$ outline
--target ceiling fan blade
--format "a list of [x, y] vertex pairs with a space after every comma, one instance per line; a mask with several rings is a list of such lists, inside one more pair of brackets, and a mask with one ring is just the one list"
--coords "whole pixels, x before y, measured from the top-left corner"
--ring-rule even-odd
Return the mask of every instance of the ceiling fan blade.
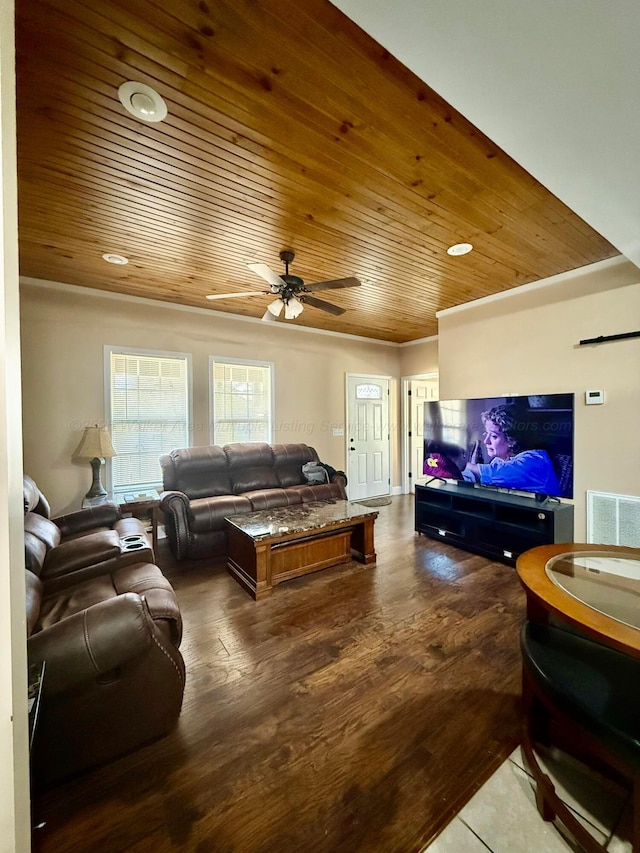
[[301, 294], [300, 298], [305, 303], [313, 307], [315, 307], [337, 316], [342, 315], [347, 310], [318, 298]]
[[312, 292], [329, 289], [336, 289], [359, 286], [361, 285], [360, 281], [357, 278], [351, 277], [341, 279], [324, 281], [323, 281], [305, 285], [304, 289], [308, 292]]
[[269, 293], [269, 291], [255, 291], [251, 292], [245, 291], [246, 292], [241, 292], [218, 294], [210, 294], [206, 295], [206, 299], [211, 300], [233, 298], [243, 297], [247, 296], [251, 296], [264, 295]]
[[274, 287], [281, 288], [287, 285], [282, 278], [269, 268], [266, 264], [256, 263], [250, 263], [246, 265], [250, 270], [261, 277]]

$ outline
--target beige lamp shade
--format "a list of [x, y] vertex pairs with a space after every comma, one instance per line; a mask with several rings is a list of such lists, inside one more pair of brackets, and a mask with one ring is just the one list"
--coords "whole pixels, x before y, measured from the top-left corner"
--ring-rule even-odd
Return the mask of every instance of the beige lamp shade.
[[113, 447], [109, 433], [106, 427], [100, 427], [96, 425], [92, 427], [86, 427], [84, 431], [83, 437], [74, 455], [78, 459], [91, 459], [95, 458], [102, 459], [115, 457], [117, 453]]

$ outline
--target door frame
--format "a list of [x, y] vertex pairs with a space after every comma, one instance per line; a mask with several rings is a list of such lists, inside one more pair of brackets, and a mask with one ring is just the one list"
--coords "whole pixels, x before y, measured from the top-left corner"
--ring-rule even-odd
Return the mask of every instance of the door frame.
[[365, 381], [370, 381], [383, 380], [387, 382], [389, 391], [386, 404], [387, 408], [387, 425], [388, 429], [386, 445], [386, 451], [388, 463], [389, 477], [389, 495], [393, 494], [393, 480], [391, 446], [391, 393], [393, 378], [391, 375], [361, 373], [359, 372], [347, 372], [345, 375], [345, 443], [345, 468], [348, 477], [349, 467], [349, 431], [350, 425], [349, 418], [350, 414], [349, 403], [349, 383], [350, 379], [357, 379]]
[[402, 475], [401, 480], [402, 494], [409, 494], [411, 486], [409, 479], [409, 470], [411, 461], [409, 457], [410, 451], [410, 444], [408, 440], [408, 432], [410, 419], [409, 415], [408, 398], [408, 393], [409, 383], [414, 380], [435, 379], [439, 379], [439, 371], [417, 374], [406, 376], [401, 378], [401, 392], [402, 396], [401, 415], [401, 446], [400, 450]]

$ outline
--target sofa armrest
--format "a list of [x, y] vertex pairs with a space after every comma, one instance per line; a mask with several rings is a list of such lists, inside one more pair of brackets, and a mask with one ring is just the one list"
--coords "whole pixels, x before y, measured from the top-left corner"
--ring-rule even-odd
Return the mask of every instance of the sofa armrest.
[[99, 506], [80, 510], [51, 519], [61, 531], [62, 538], [98, 528], [105, 527], [109, 528], [122, 517], [119, 507], [113, 503], [104, 503]]
[[345, 472], [341, 471], [336, 471], [330, 478], [330, 483], [335, 483], [341, 486], [342, 490], [346, 492], [346, 488], [348, 480]]
[[160, 496], [160, 507], [165, 515], [165, 525], [168, 536], [174, 547], [174, 554], [178, 560], [187, 557], [191, 536], [191, 528], [192, 514], [190, 508], [190, 500], [186, 494], [180, 491], [165, 491]]
[[136, 593], [125, 593], [91, 606], [31, 636], [28, 640], [29, 664], [46, 662], [45, 688], [48, 695], [63, 693], [76, 685], [96, 678], [112, 671], [145, 652], [153, 641], [154, 626], [144, 599]]

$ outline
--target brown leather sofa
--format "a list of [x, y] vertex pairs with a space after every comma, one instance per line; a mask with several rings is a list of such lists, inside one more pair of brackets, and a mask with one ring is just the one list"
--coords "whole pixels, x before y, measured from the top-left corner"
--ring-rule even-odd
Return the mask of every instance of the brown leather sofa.
[[181, 708], [186, 671], [179, 649], [182, 635], [182, 621], [176, 597], [169, 582], [151, 561], [153, 553], [142, 524], [136, 519], [121, 519], [116, 505], [106, 505], [51, 520], [48, 502], [30, 477], [24, 478], [27, 647], [30, 668], [44, 666], [42, 693], [31, 756], [33, 787], [46, 787], [80, 771], [115, 758], [168, 732], [176, 723]]
[[40, 704], [31, 754], [32, 786], [36, 789], [45, 788], [79, 772], [114, 759], [169, 732], [176, 723], [181, 709], [186, 671], [179, 649], [182, 633], [181, 615], [172, 587], [155, 564], [138, 563], [83, 580], [52, 592], [34, 572], [26, 569], [28, 654], [30, 668], [45, 664]]
[[176, 450], [160, 458], [164, 491], [161, 496], [160, 506], [164, 514], [166, 534], [173, 554], [178, 560], [209, 557], [223, 558], [227, 552], [225, 517], [278, 507], [293, 506], [316, 500], [346, 499], [346, 477], [343, 472], [330, 469], [326, 483], [308, 484], [301, 468], [306, 463], [320, 461], [315, 449], [305, 444], [270, 444], [256, 442], [231, 444], [223, 446], [204, 446]]
[[49, 591], [68, 584], [92, 577], [132, 563], [154, 562], [152, 544], [141, 521], [135, 518], [123, 518], [117, 505], [109, 503], [51, 519], [49, 503], [32, 478], [25, 475], [23, 479], [25, 553], [26, 566], [45, 582]]

